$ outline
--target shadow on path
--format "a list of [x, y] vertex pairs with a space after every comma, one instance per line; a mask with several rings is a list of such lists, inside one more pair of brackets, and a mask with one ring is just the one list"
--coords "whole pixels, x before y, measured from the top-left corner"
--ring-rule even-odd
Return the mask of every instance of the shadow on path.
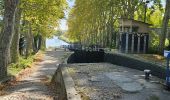
[[7, 93], [6, 95], [2, 96], [0, 96], [0, 100], [7, 100], [11, 99], [22, 100], [52, 100], [55, 98], [57, 98], [57, 94], [53, 87], [50, 83], [50, 81], [57, 68], [56, 64], [62, 63], [61, 62], [61, 60], [64, 55], [64, 51], [60, 50], [56, 51], [46, 51], [45, 56], [42, 62], [40, 62], [33, 67], [36, 67], [36, 70], [27, 77], [18, 81], [14, 83], [10, 86], [5, 89], [5, 90]]

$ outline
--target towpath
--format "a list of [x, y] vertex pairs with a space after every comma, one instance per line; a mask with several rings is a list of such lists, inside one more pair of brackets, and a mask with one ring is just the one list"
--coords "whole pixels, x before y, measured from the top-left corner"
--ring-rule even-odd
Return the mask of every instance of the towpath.
[[55, 51], [47, 51], [45, 54], [45, 58], [44, 56], [43, 61], [38, 63], [34, 66], [32, 67], [36, 68], [26, 77], [20, 79], [16, 81], [11, 84], [6, 88], [2, 91], [4, 91], [4, 95], [0, 96], [0, 100], [52, 100], [57, 99], [57, 94], [54, 89], [50, 83], [50, 81], [57, 68], [56, 64], [62, 63], [61, 62], [61, 60], [64, 55], [64, 51], [62, 50], [59, 50]]

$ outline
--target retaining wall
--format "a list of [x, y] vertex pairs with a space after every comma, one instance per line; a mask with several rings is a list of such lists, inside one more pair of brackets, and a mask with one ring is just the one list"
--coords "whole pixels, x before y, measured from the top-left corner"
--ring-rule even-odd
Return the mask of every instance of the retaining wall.
[[93, 51], [94, 52], [88, 51], [75, 51], [68, 59], [67, 63], [91, 63], [104, 62], [111, 63], [117, 65], [131, 68], [143, 71], [146, 69], [147, 69], [151, 70], [151, 74], [158, 77], [162, 79], [165, 79], [166, 74], [165, 73], [165, 67], [164, 67], [154, 64], [140, 60], [133, 58], [125, 56], [120, 54], [116, 54], [116, 53], [114, 54], [101, 52], [95, 51], [97, 52]]
[[78, 50], [74, 52], [68, 59], [67, 63], [94, 63], [103, 62], [104, 60], [104, 51], [88, 51]]
[[104, 62], [106, 62], [121, 66], [129, 67], [130, 68], [137, 69], [143, 71], [146, 69], [152, 70], [151, 71], [152, 75], [156, 76], [160, 78], [165, 79], [165, 74], [166, 76], [165, 72], [165, 68], [161, 66], [154, 64], [142, 61], [143, 60], [137, 60], [139, 59], [132, 58], [117, 54], [112, 54], [106, 53], [104, 57]]
[[59, 98], [57, 99], [62, 100], [67, 100], [67, 96], [65, 87], [63, 77], [61, 69], [62, 71], [61, 66], [62, 65], [59, 65], [54, 75], [53, 74], [52, 82], [55, 86], [57, 89], [57, 91], [60, 91], [58, 96]]
[[80, 96], [75, 89], [75, 85], [73, 80], [69, 74], [67, 70], [66, 65], [62, 64], [61, 63], [58, 67], [58, 68], [54, 76], [53, 75], [52, 83], [54, 83], [56, 88], [57, 88], [57, 91], [59, 91], [58, 100], [81, 100], [81, 97]]

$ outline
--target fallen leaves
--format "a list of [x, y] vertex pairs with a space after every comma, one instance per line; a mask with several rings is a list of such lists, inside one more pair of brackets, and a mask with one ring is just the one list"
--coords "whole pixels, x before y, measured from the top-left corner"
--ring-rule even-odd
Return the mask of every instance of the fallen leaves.
[[84, 100], [90, 100], [89, 96], [88, 96], [84, 93], [83, 92], [79, 92], [80, 96], [81, 94], [81, 99]]
[[5, 87], [5, 85], [0, 85], [0, 96], [6, 95], [8, 93], [3, 90]]

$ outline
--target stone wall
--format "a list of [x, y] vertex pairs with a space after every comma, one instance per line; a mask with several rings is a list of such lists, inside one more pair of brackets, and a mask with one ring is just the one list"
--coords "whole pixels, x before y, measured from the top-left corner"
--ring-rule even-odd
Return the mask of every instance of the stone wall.
[[160, 78], [165, 79], [165, 74], [166, 76], [165, 72], [165, 68], [164, 68], [161, 66], [154, 64], [149, 63], [139, 60], [127, 57], [122, 55], [116, 54], [112, 54], [106, 53], [104, 58], [104, 62], [106, 62], [121, 66], [127, 67], [143, 71], [143, 70], [147, 69], [151, 70], [152, 75], [156, 76]]
[[81, 100], [81, 97], [80, 96], [75, 89], [75, 85], [73, 80], [69, 74], [65, 64], [60, 64], [58, 67], [58, 68], [55, 74], [52, 79], [52, 83], [54, 84], [57, 89], [58, 94], [59, 92], [58, 96], [58, 100]]
[[67, 63], [90, 63], [105, 62], [117, 65], [131, 68], [143, 71], [146, 69], [147, 69], [151, 70], [151, 74], [158, 77], [162, 79], [165, 79], [166, 74], [165, 73], [165, 68], [161, 66], [147, 62], [133, 58], [128, 57], [123, 55], [117, 54], [113, 54], [101, 52], [97, 52], [93, 51], [94, 52], [86, 51], [75, 51], [75, 53], [74, 53], [68, 58]]
[[86, 51], [78, 50], [74, 52], [68, 59], [67, 63], [92, 63], [103, 62], [104, 60], [104, 51]]
[[58, 92], [59, 90], [58, 94], [59, 92], [58, 96], [58, 99], [61, 100], [67, 100], [67, 95], [65, 85], [63, 78], [61, 66], [62, 68], [62, 65], [59, 65], [58, 68], [53, 76], [52, 81], [52, 82], [55, 86], [57, 89]]

